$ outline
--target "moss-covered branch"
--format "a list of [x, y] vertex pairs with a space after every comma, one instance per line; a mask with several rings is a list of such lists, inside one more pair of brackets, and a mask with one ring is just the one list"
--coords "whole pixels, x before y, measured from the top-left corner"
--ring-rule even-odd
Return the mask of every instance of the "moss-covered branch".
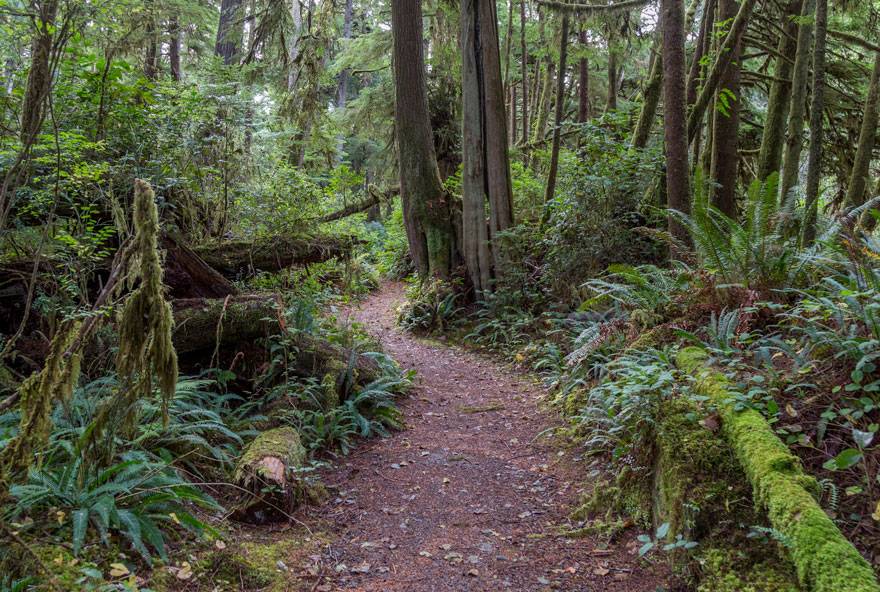
[[676, 360], [679, 367], [697, 377], [697, 389], [718, 407], [724, 433], [752, 486], [755, 503], [767, 510], [771, 525], [791, 541], [790, 551], [800, 582], [814, 592], [880, 592], [880, 586], [870, 565], [844, 536], [813, 497], [817, 487], [815, 480], [804, 472], [798, 459], [776, 435], [764, 417], [755, 410], [736, 411], [733, 405], [731, 387], [725, 376], [706, 367], [707, 354], [700, 348], [686, 348], [679, 353]]
[[256, 271], [278, 271], [296, 264], [306, 264], [319, 262], [348, 255], [352, 246], [351, 242], [328, 236], [316, 236], [294, 237], [277, 236], [253, 240], [230, 240], [194, 247], [194, 252], [205, 261], [208, 265], [227, 277], [238, 278], [250, 276]]
[[555, 11], [562, 12], [575, 13], [582, 16], [592, 15], [600, 13], [607, 13], [624, 10], [634, 9], [648, 4], [649, 0], [625, 0], [618, 2], [601, 3], [601, 4], [572, 3], [562, 2], [554, 0], [538, 0], [538, 4]]

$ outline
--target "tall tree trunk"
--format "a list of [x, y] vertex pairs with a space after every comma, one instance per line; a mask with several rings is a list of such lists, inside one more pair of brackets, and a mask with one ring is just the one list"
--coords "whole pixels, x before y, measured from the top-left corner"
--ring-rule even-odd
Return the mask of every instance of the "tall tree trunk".
[[[504, 271], [497, 233], [510, 227], [513, 223], [512, 196], [507, 149], [507, 136], [503, 85], [501, 74], [496, 12], [493, 0], [461, 0], [461, 15], [463, 128], [463, 172], [462, 179], [463, 201], [463, 249], [471, 280], [478, 298], [491, 289], [491, 279]], [[489, 225], [487, 229], [485, 216], [487, 200], [489, 208]]]
[[23, 144], [27, 145], [31, 144], [39, 133], [45, 116], [46, 101], [51, 90], [52, 76], [50, 60], [54, 38], [55, 25], [58, 9], [58, 0], [46, 0], [39, 3], [38, 18], [33, 21], [37, 28], [31, 46], [31, 64], [28, 75], [22, 107], [20, 137]]
[[[583, 56], [579, 61], [578, 105], [578, 115], [577, 122], [584, 123], [591, 117], [590, 90], [589, 65], [587, 57]], [[587, 44], [587, 29], [581, 28], [578, 38], [582, 50], [586, 48]]]
[[544, 75], [544, 79], [540, 102], [537, 109], [537, 118], [532, 139], [533, 143], [544, 139], [545, 135], [551, 107], [551, 95], [553, 92], [553, 83], [555, 68], [555, 63], [550, 62], [546, 64]]
[[[666, 158], [666, 190], [668, 207], [686, 214], [690, 212], [688, 149], [686, 102], [684, 5], [682, 0], [661, 0], [661, 25], [663, 33], [663, 63], [664, 131]], [[670, 215], [669, 222], [669, 229], [672, 236], [679, 241], [688, 243], [688, 234], [686, 228]]]
[[243, 32], [243, 21], [240, 17], [240, 10], [243, 0], [222, 0], [215, 46], [215, 54], [222, 58], [224, 65], [230, 65], [237, 61], [241, 47], [240, 48]]
[[510, 120], [509, 124], [511, 131], [510, 145], [512, 146], [516, 144], [517, 140], [518, 127], [517, 122], [517, 110], [518, 106], [517, 99], [517, 86], [514, 84], [510, 84], [510, 107], [509, 111], [510, 115]]
[[805, 217], [802, 235], [802, 244], [811, 245], [815, 238], [818, 204], [819, 186], [821, 178], [825, 79], [825, 70], [828, 0], [817, 0], [815, 24], [815, 35], [813, 57], [812, 95], [810, 110], [810, 144], [808, 152]]
[[148, 80], [155, 81], [158, 75], [158, 43], [157, 30], [151, 14], [146, 29], [146, 41], [144, 65], [143, 69], [144, 75]]
[[291, 0], [291, 16], [294, 28], [292, 39], [288, 40], [288, 57], [289, 67], [287, 79], [287, 87], [288, 93], [293, 93], [296, 88], [298, 77], [297, 61], [299, 57], [299, 45], [303, 27], [302, 6], [300, 0]]
[[172, 17], [169, 23], [169, 58], [171, 75], [173, 80], [180, 81], [182, 77], [180, 56], [181, 44], [179, 23], [177, 17]]
[[687, 119], [688, 142], [692, 141], [701, 127], [701, 122], [717, 90], [722, 77], [726, 71], [732, 60], [735, 47], [739, 45], [749, 21], [757, 0], [742, 0], [740, 7], [723, 42], [700, 90]]
[[870, 84], [864, 106], [862, 123], [853, 166], [846, 194], [846, 205], [851, 206], [857, 206], [864, 203], [869, 182], [869, 168], [875, 143], [875, 138], [878, 126], [878, 113], [880, 113], [880, 52], [875, 52], [874, 63]]
[[607, 84], [608, 88], [605, 111], [607, 113], [617, 109], [618, 79], [618, 51], [612, 48], [613, 39], [609, 38], [608, 43]]
[[632, 146], [636, 148], [644, 148], [647, 144], [656, 116], [656, 112], [662, 92], [663, 65], [662, 50], [659, 36], [654, 45], [655, 54], [643, 92], [643, 99], [637, 122], [631, 142]]
[[792, 79], [792, 71], [797, 49], [798, 26], [793, 17], [800, 14], [802, 0], [792, 0], [786, 4], [782, 13], [782, 30], [777, 47], [778, 55], [776, 59], [776, 66], [768, 100], [767, 112], [758, 161], [758, 178], [764, 180], [771, 174], [780, 170], [785, 134], [785, 129], [791, 103]]
[[709, 51], [712, 38], [712, 31], [715, 20], [715, 10], [716, 0], [706, 0], [701, 19], [700, 28], [695, 45], [694, 53], [691, 59], [687, 82], [687, 101], [689, 106], [696, 102], [698, 91], [703, 75], [704, 69], [703, 58]]
[[[347, 101], [350, 73], [347, 68], [341, 71], [339, 75], [337, 94], [336, 106], [341, 109], [345, 108]], [[352, 25], [353, 5], [352, 0], [346, 0], [344, 14], [343, 39], [351, 39], [352, 35]]]
[[514, 4], [514, 0], [509, 0], [507, 16], [508, 16], [505, 40], [504, 76], [503, 77], [505, 86], [509, 91], [513, 86], [510, 79], [510, 64], [512, 56], [511, 50], [512, 48], [513, 26]]
[[808, 75], [813, 32], [812, 17], [815, 11], [816, 0], [805, 0], [798, 30], [796, 57], [792, 77], [791, 101], [780, 185], [781, 199], [785, 202], [791, 189], [798, 184], [803, 137], [803, 130], [806, 107]]
[[526, 40], [526, 0], [520, 0], [520, 31], [521, 53], [521, 68], [522, 100], [522, 138], [528, 138], [529, 126], [528, 95], [528, 52]]
[[561, 127], [564, 111], [565, 79], [569, 25], [569, 16], [566, 12], [562, 17], [559, 68], [559, 74], [557, 78], [556, 101], [551, 157], [544, 199], [545, 203], [545, 208], [542, 221], [546, 223], [549, 213], [549, 202], [554, 198], [558, 166], [561, 138]]
[[450, 274], [454, 241], [448, 199], [443, 189], [436, 159], [429, 116], [425, 75], [421, 3], [410, 0], [392, 0], [392, 25], [394, 52], [395, 98], [395, 120], [401, 197], [405, 212], [405, 224], [412, 257], [422, 277], [431, 275], [447, 279]]
[[[738, 163], [738, 143], [740, 100], [740, 65], [741, 41], [733, 46], [729, 64], [720, 80], [716, 98], [710, 177], [716, 184], [713, 190], [712, 199], [713, 205], [730, 218], [737, 219], [736, 186]], [[718, 21], [723, 22], [736, 17], [738, 5], [737, 0], [719, 0]]]

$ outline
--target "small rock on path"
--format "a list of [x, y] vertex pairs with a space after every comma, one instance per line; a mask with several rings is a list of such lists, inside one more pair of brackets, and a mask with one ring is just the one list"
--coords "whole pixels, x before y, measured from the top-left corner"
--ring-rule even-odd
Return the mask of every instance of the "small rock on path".
[[427, 343], [396, 327], [396, 308], [405, 300], [402, 284], [388, 284], [348, 314], [362, 324], [403, 367], [417, 370], [416, 387], [402, 403], [407, 429], [367, 443], [324, 478], [337, 488], [335, 499], [316, 511], [313, 507], [297, 517], [307, 523], [320, 520], [335, 538], [319, 561], [325, 566], [312, 590], [393, 591], [510, 591], [653, 592], [667, 580], [666, 569], [637, 560], [623, 542], [608, 549], [597, 540], [559, 536], [560, 529], [569, 525], [568, 514], [580, 495], [585, 478], [583, 465], [536, 436], [553, 424], [553, 417], [537, 408], [542, 391], [529, 380], [480, 355], [457, 348]]

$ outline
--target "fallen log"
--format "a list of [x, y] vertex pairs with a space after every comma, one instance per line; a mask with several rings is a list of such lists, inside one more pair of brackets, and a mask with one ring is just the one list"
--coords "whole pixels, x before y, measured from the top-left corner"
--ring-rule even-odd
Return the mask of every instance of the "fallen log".
[[251, 276], [258, 271], [278, 271], [297, 264], [302, 265], [325, 261], [335, 257], [346, 257], [350, 252], [354, 241], [325, 236], [313, 237], [272, 237], [255, 240], [228, 240], [194, 247], [193, 251], [208, 265], [227, 278], [238, 279]]
[[[230, 346], [250, 345], [262, 338], [266, 338], [280, 333], [284, 323], [279, 301], [274, 297], [259, 295], [246, 295], [221, 299], [181, 299], [173, 302], [175, 324], [173, 342], [178, 355], [194, 354], [198, 352], [210, 352]], [[341, 375], [352, 362], [351, 350], [312, 335], [301, 333], [292, 336], [292, 360], [298, 374], [309, 376]], [[352, 370], [355, 384], [365, 384], [379, 377], [379, 364], [372, 358], [359, 354], [354, 357]]]
[[253, 523], [262, 523], [287, 519], [301, 501], [321, 497], [315, 486], [300, 477], [307, 460], [307, 452], [301, 441], [299, 433], [292, 427], [281, 427], [266, 431], [257, 436], [245, 449], [238, 461], [233, 476], [233, 481], [245, 495], [243, 499], [233, 513], [233, 518]]
[[385, 192], [380, 191], [376, 186], [370, 185], [368, 189], [369, 197], [357, 203], [352, 204], [334, 212], [317, 219], [317, 223], [327, 223], [345, 218], [349, 216], [369, 210], [371, 208], [389, 200], [399, 193], [399, 187], [392, 188]]
[[164, 234], [161, 243], [166, 255], [164, 263], [164, 282], [169, 289], [169, 295], [173, 298], [221, 298], [231, 295], [238, 295], [238, 290], [229, 280], [208, 264], [183, 241], [173, 234]]

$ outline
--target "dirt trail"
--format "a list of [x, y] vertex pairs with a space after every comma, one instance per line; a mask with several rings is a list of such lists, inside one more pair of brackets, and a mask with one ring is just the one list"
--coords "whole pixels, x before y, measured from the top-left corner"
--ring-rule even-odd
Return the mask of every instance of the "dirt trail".
[[609, 549], [589, 538], [572, 539], [557, 534], [569, 525], [567, 514], [577, 500], [586, 479], [582, 463], [535, 436], [552, 424], [553, 418], [537, 408], [541, 390], [525, 378], [484, 357], [452, 347], [427, 343], [399, 330], [395, 323], [396, 309], [404, 299], [402, 285], [390, 283], [349, 314], [352, 320], [362, 323], [403, 367], [418, 371], [417, 387], [402, 405], [408, 429], [366, 445], [326, 477], [337, 488], [335, 500], [300, 517], [307, 522], [318, 521], [336, 537], [320, 562], [328, 567], [312, 590], [411, 591], [545, 590], [649, 592], [663, 584], [665, 570], [638, 562], [623, 544]]

